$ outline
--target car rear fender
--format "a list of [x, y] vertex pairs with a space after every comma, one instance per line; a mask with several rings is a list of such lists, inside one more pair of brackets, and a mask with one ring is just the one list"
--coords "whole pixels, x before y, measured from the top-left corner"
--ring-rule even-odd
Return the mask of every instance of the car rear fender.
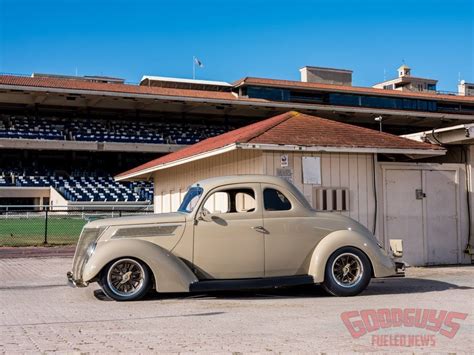
[[194, 282], [198, 281], [197, 277], [183, 261], [165, 249], [149, 241], [138, 239], [114, 239], [103, 242], [99, 242], [94, 252], [87, 262], [83, 272], [83, 280], [87, 282], [97, 277], [102, 269], [110, 262], [122, 257], [131, 257], [143, 261], [151, 270], [154, 276], [157, 292], [189, 292], [189, 285]]
[[378, 246], [374, 238], [370, 236], [366, 236], [358, 232], [349, 230], [339, 230], [329, 234], [320, 241], [314, 250], [311, 259], [308, 274], [314, 277], [315, 283], [320, 283], [324, 281], [325, 269], [327, 261], [334, 252], [340, 248], [345, 247], [353, 247], [358, 249], [367, 255], [371, 263], [373, 271], [373, 276], [378, 277], [384, 277], [396, 274], [395, 264], [385, 251]]

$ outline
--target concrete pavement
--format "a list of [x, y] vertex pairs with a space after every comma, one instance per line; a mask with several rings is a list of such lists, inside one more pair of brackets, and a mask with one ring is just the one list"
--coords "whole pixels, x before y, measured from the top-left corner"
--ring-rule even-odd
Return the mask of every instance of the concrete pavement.
[[[161, 295], [153, 294], [141, 301], [128, 303], [109, 302], [95, 284], [83, 289], [74, 289], [66, 286], [66, 273], [71, 267], [71, 258], [54, 257], [50, 258], [28, 258], [0, 259], [0, 352], [61, 352], [102, 353], [203, 352], [208, 353], [283, 352], [306, 353], [343, 351], [382, 352], [392, 351], [415, 352], [474, 352], [474, 266], [409, 269], [405, 279], [375, 280], [362, 295], [350, 298], [337, 298], [328, 296], [318, 287], [310, 287], [262, 292], [244, 292], [194, 295], [186, 294]], [[405, 310], [412, 308], [442, 310], [468, 315], [464, 320], [454, 319], [460, 327], [453, 339], [424, 328], [399, 326], [370, 332], [354, 340], [341, 318], [343, 312], [355, 311], [349, 325], [360, 319], [358, 311], [384, 308]], [[400, 345], [400, 337], [419, 335], [417, 339], [434, 340], [434, 344], [408, 346]], [[398, 335], [398, 344], [394, 340]]]

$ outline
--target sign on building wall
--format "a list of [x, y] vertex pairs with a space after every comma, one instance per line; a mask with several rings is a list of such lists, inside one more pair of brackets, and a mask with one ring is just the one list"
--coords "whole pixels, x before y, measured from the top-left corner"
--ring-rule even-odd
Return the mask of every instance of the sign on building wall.
[[302, 157], [303, 180], [303, 184], [310, 184], [321, 185], [321, 161], [320, 157]]
[[291, 168], [277, 168], [276, 171], [276, 175], [292, 183], [293, 181], [293, 172]]
[[280, 164], [282, 168], [288, 167], [288, 155], [286, 154], [284, 154], [280, 156]]

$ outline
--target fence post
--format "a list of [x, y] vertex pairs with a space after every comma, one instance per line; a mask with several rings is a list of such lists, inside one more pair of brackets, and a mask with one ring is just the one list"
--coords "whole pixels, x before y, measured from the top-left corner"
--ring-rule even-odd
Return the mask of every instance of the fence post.
[[44, 238], [44, 244], [47, 244], [48, 242], [48, 238], [47, 240], [48, 234], [48, 208], [46, 208], [45, 211], [45, 221]]

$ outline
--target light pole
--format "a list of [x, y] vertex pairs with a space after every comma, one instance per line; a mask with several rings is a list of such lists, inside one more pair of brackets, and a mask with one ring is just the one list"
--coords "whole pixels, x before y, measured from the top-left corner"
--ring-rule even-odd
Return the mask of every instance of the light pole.
[[382, 131], [382, 123], [383, 117], [381, 116], [376, 116], [374, 120], [378, 122], [379, 122], [379, 129], [381, 133]]

